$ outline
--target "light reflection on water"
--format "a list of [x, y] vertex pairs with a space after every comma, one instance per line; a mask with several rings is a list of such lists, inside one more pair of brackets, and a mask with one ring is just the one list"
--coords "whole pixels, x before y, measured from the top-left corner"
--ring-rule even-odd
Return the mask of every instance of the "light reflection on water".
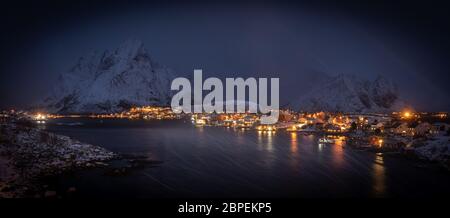
[[296, 132], [292, 132], [288, 135], [290, 135], [290, 157], [291, 167], [295, 169], [295, 171], [296, 171], [300, 170], [299, 161], [299, 146], [298, 135]]
[[378, 197], [382, 197], [386, 195], [385, 190], [386, 192], [385, 181], [385, 174], [384, 159], [382, 155], [383, 154], [376, 154], [375, 160], [373, 164], [373, 173], [372, 171], [373, 179], [373, 190], [374, 196]]
[[335, 139], [335, 141], [334, 146], [331, 147], [333, 155], [332, 154], [333, 159], [333, 163], [335, 167], [342, 167], [343, 164], [345, 160], [344, 159], [344, 152], [343, 147], [345, 144], [345, 140], [346, 140], [344, 136], [342, 136]]
[[275, 134], [275, 132], [270, 131], [268, 132], [267, 133], [267, 149], [269, 152], [273, 151], [273, 134]]
[[290, 132], [291, 140], [291, 144], [290, 149], [291, 147], [291, 153], [294, 155], [298, 154], [297, 153], [298, 148], [297, 141], [297, 134], [296, 132], [292, 132], [291, 134]]
[[[345, 141], [337, 138], [334, 144], [318, 145], [316, 136], [280, 131], [272, 133], [250, 130], [243, 131], [230, 128], [208, 127], [195, 128], [187, 124], [146, 123], [141, 126], [134, 124], [105, 122], [100, 124], [95, 121], [92, 125], [87, 122], [82, 126], [50, 126], [49, 130], [71, 136], [86, 142], [103, 146], [113, 151], [124, 153], [147, 154], [153, 159], [163, 161], [162, 165], [141, 169], [125, 177], [113, 178], [96, 174], [78, 175], [74, 178], [64, 178], [61, 183], [75, 186], [87, 195], [102, 192], [127, 197], [258, 197], [355, 197], [409, 195], [416, 193], [444, 194], [450, 192], [447, 183], [449, 179], [448, 175], [433, 174], [415, 167], [399, 159], [392, 158], [387, 161], [385, 157], [366, 152], [344, 148]], [[428, 190], [419, 192], [413, 190], [419, 186]], [[437, 181], [431, 185], [429, 181]], [[417, 178], [411, 182], [411, 178]]]
[[262, 131], [257, 131], [257, 135], [258, 139], [257, 145], [259, 149], [260, 150], [261, 150], [263, 143], [262, 135]]
[[[274, 148], [273, 138], [273, 136], [274, 138], [276, 133], [273, 131], [256, 131], [257, 135], [257, 144], [258, 148], [262, 148], [267, 151], [270, 152], [272, 152]], [[250, 132], [249, 134], [255, 134], [251, 132]], [[248, 135], [244, 135], [247, 136], [248, 138]]]

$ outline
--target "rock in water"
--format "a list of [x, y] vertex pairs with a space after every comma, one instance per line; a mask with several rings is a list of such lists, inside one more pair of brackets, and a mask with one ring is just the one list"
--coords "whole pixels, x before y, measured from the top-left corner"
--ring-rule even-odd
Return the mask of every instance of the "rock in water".
[[67, 72], [60, 74], [58, 81], [51, 93], [44, 101], [44, 106], [49, 112], [66, 113], [104, 113], [115, 112], [127, 109], [132, 106], [153, 105], [169, 105], [172, 94], [170, 90], [170, 84], [174, 77], [174, 73], [167, 68], [153, 61], [149, 54], [140, 41], [136, 40], [129, 40], [113, 51], [94, 52], [86, 57], [80, 58], [76, 64]]

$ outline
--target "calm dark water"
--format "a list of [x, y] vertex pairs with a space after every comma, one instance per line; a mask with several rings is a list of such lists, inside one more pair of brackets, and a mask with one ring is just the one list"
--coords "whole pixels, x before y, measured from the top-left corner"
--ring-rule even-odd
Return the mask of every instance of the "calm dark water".
[[[157, 165], [134, 170], [127, 176], [109, 176], [104, 174], [104, 169], [93, 169], [62, 176], [56, 179], [56, 186], [62, 190], [72, 186], [77, 187], [77, 196], [86, 197], [115, 198], [152, 198], [193, 197], [200, 198], [245, 197], [252, 198], [265, 197], [276, 198], [280, 197], [297, 198], [346, 197], [435, 197], [450, 196], [450, 173], [438, 167], [406, 159], [402, 157], [377, 154], [345, 148], [338, 144], [322, 145], [317, 144], [318, 137], [280, 131], [274, 134], [266, 134], [251, 130], [246, 131], [215, 127], [196, 128], [183, 121], [138, 121], [86, 119], [51, 120], [46, 128], [50, 131], [70, 136], [82, 141], [105, 147], [112, 151], [125, 154], [139, 154], [148, 155], [151, 159], [163, 162]], [[81, 122], [81, 126], [56, 125]]]

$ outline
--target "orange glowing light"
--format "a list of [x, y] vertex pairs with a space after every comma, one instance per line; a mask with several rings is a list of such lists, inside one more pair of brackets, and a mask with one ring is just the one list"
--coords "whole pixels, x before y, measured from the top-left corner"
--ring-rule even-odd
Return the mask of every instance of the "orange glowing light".
[[408, 112], [405, 112], [404, 115], [406, 117], [410, 117], [412, 115]]
[[383, 143], [383, 141], [384, 140], [380, 139], [378, 141], [380, 147], [382, 147]]

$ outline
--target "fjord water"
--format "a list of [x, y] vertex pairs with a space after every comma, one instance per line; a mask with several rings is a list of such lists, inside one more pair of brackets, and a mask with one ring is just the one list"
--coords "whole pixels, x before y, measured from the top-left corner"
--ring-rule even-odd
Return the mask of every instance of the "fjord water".
[[121, 176], [105, 175], [104, 169], [92, 169], [64, 175], [57, 178], [55, 183], [60, 191], [75, 186], [79, 197], [117, 198], [159, 198], [186, 197], [205, 198], [238, 197], [254, 198], [263, 197], [313, 198], [322, 197], [425, 197], [448, 196], [450, 176], [449, 172], [433, 165], [418, 162], [394, 155], [381, 155], [365, 151], [360, 151], [345, 147], [340, 143], [323, 145], [318, 143], [318, 136], [281, 131], [271, 134], [258, 132], [254, 130], [245, 130], [217, 127], [195, 127], [185, 121], [146, 121], [83, 119], [71, 119], [51, 120], [45, 128], [50, 131], [70, 136], [81, 141], [101, 146], [118, 153], [124, 154], [145, 155], [151, 159], [162, 163], [131, 170], [128, 174]]

